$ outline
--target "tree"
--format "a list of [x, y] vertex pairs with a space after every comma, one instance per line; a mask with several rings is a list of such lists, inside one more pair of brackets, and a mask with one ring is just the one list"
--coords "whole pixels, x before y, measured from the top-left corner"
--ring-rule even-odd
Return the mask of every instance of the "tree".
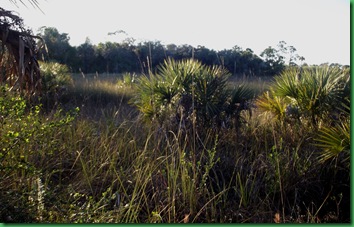
[[79, 59], [80, 64], [82, 68], [81, 67], [82, 72], [87, 73], [92, 72], [93, 66], [95, 59], [94, 60], [95, 55], [95, 51], [94, 47], [91, 42], [89, 38], [86, 38], [85, 43], [80, 45], [81, 46], [77, 47], [77, 55]]
[[279, 54], [279, 51], [274, 48], [270, 46], [264, 50], [260, 55], [265, 61], [267, 65], [267, 70], [265, 71], [269, 74], [274, 75], [280, 73], [284, 68], [284, 57]]
[[295, 66], [298, 64], [295, 62], [300, 61], [302, 62], [306, 59], [302, 56], [300, 56], [296, 53], [297, 51], [297, 50], [294, 46], [290, 46], [284, 41], [280, 41], [277, 46], [278, 46], [278, 51], [283, 57], [288, 59], [288, 65], [291, 66]]
[[39, 34], [38, 35], [42, 37], [44, 41], [47, 48], [47, 51], [42, 51], [42, 56], [44, 56], [44, 60], [56, 61], [57, 62], [61, 64], [72, 65], [72, 63], [76, 55], [75, 50], [69, 43], [70, 38], [68, 34], [66, 33], [60, 33], [56, 28], [52, 27], [42, 27]]
[[166, 53], [167, 57], [171, 57], [175, 55], [177, 51], [177, 46], [174, 44], [169, 44], [167, 45], [166, 46]]
[[194, 51], [194, 58], [200, 61], [204, 64], [209, 65], [213, 65], [217, 64], [218, 60], [217, 58], [217, 54], [214, 50], [210, 50], [207, 48], [203, 46], [198, 46]]
[[194, 47], [190, 45], [185, 44], [177, 47], [177, 51], [175, 56], [174, 58], [179, 60], [183, 59], [187, 59], [195, 57], [193, 56], [194, 52]]

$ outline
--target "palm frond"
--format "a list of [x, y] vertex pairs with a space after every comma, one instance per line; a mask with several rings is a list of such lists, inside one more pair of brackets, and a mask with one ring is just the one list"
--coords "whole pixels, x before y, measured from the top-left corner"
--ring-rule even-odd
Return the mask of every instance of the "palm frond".
[[41, 10], [39, 2], [36, 0], [25, 0], [27, 1], [21, 0], [9, 0], [10, 2], [16, 6], [18, 6], [19, 3], [25, 6], [26, 7], [28, 7], [27, 2], [31, 5], [33, 6], [31, 7], [38, 9], [43, 13], [43, 11]]
[[254, 91], [248, 86], [244, 84], [240, 84], [240, 85], [234, 87], [231, 91], [231, 104], [235, 104], [240, 103], [246, 100], [250, 100], [250, 99], [254, 98]]
[[274, 90], [275, 95], [278, 96], [286, 97], [288, 96], [296, 99], [299, 95], [299, 92], [298, 87], [301, 86], [301, 82], [302, 78], [299, 70], [294, 68], [292, 68], [277, 76], [275, 76], [274, 81], [272, 86]]
[[302, 116], [309, 118], [314, 125], [316, 125], [318, 121], [325, 118], [329, 113], [333, 111], [344, 95], [348, 96], [348, 78], [348, 74], [337, 68], [329, 67], [307, 67], [309, 68], [299, 69], [294, 68], [286, 70], [280, 75], [275, 77], [275, 81], [271, 87], [274, 91], [274, 96], [281, 97], [291, 100], [292, 104], [296, 106], [300, 109]]
[[319, 163], [323, 163], [327, 161], [335, 159], [339, 159], [338, 161], [344, 164], [348, 168], [350, 168], [350, 120], [346, 118], [346, 120], [333, 126], [329, 127], [323, 127], [319, 130], [318, 137], [314, 140], [317, 141], [316, 146], [322, 149], [322, 153], [319, 157]]
[[[226, 99], [226, 85], [229, 74], [225, 69], [219, 66], [210, 67], [203, 65], [198, 61], [191, 59], [176, 61], [172, 59], [167, 59], [164, 63], [158, 67], [158, 73], [141, 77], [138, 81], [137, 89], [138, 91], [133, 103], [148, 117], [155, 116], [159, 113], [161, 116], [175, 112], [181, 106], [186, 114], [196, 111], [199, 119], [202, 121], [208, 121], [221, 113], [223, 109], [223, 105]], [[151, 111], [156, 111], [156, 114], [151, 114]], [[147, 107], [152, 105], [154, 108]], [[190, 104], [192, 100], [192, 106]]]
[[273, 90], [272, 89], [269, 91], [267, 91], [262, 94], [256, 101], [256, 105], [262, 110], [266, 112], [270, 112], [274, 114], [279, 120], [284, 119], [286, 111], [286, 106], [287, 108], [288, 103], [286, 99], [280, 96], [276, 96]]

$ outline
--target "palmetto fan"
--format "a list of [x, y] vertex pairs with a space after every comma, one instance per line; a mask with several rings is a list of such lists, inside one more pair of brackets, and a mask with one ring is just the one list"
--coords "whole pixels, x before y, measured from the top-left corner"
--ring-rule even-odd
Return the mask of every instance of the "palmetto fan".
[[316, 145], [322, 149], [322, 153], [319, 157], [319, 161], [322, 163], [329, 161], [335, 160], [337, 164], [340, 163], [350, 171], [350, 106], [343, 105], [345, 110], [341, 110], [345, 113], [345, 116], [333, 125], [331, 126], [325, 126], [319, 129], [317, 139], [315, 137]]

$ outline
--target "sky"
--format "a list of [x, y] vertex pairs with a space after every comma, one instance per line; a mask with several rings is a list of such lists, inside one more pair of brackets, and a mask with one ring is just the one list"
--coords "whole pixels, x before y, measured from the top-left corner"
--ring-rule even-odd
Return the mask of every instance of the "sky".
[[[305, 57], [305, 62], [309, 64], [335, 63], [350, 65], [350, 0], [37, 0], [43, 13], [27, 3], [27, 7], [18, 2], [18, 6], [13, 5], [10, 0], [0, 0], [0, 7], [17, 12], [24, 19], [24, 23], [36, 33], [41, 26], [56, 27], [60, 33], [68, 33], [70, 38], [70, 45], [77, 46], [84, 43], [87, 36], [93, 44], [107, 41], [120, 42], [129, 37], [135, 38], [137, 43], [144, 41], [159, 41], [166, 45], [172, 43], [178, 45], [188, 44], [197, 47], [198, 45], [215, 50], [231, 49], [236, 45], [244, 49], [250, 48], [258, 55], [269, 46], [276, 47], [279, 41], [283, 41], [296, 48], [299, 55]], [[108, 35], [109, 32], [113, 32], [122, 30], [126, 33], [119, 33], [115, 35]]]

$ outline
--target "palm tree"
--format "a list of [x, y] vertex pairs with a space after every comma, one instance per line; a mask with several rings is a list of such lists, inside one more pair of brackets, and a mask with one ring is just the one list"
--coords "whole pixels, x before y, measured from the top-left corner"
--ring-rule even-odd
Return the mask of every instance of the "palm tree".
[[[13, 89], [17, 89], [30, 95], [40, 92], [41, 88], [41, 80], [39, 66], [35, 56], [37, 50], [36, 43], [34, 39], [39, 37], [33, 35], [32, 32], [24, 27], [23, 20], [19, 16], [15, 15], [10, 11], [0, 8], [0, 34], [2, 46], [0, 50], [1, 54], [0, 61], [0, 68], [5, 74], [0, 77], [0, 83], [6, 83]], [[27, 0], [30, 4], [39, 9], [39, 6], [37, 0]], [[18, 0], [10, 0], [13, 4], [17, 4]], [[19, 0], [20, 3], [25, 4], [22, 0]]]

